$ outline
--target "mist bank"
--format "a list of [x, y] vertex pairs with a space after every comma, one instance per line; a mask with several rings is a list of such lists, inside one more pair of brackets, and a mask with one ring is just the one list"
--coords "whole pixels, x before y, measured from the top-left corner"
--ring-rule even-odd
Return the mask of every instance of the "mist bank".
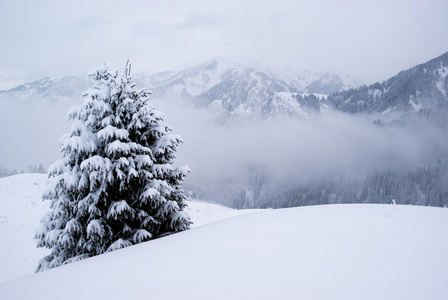
[[67, 98], [56, 101], [50, 101], [40, 98], [34, 98], [27, 101], [20, 101], [16, 99], [0, 99], [0, 166], [21, 173], [29, 171], [30, 166], [42, 166], [46, 169], [56, 160], [61, 157], [58, 141], [63, 134], [69, 132], [72, 123], [68, 122], [67, 113], [68, 109], [72, 106], [82, 104], [82, 97]]
[[[250, 120], [196, 108], [183, 101], [153, 99], [149, 102], [165, 114], [165, 119], [175, 134], [180, 134], [185, 142], [179, 146], [174, 165], [188, 165], [193, 172], [186, 177], [184, 189], [193, 197], [238, 208], [261, 207], [281, 207], [332, 203], [363, 202], [390, 203], [393, 198], [399, 203], [442, 206], [448, 204], [448, 148], [446, 123], [434, 122], [435, 118], [416, 115], [390, 125], [379, 125], [377, 115], [349, 114], [329, 110], [310, 115], [306, 118], [279, 116], [262, 119]], [[60, 157], [58, 141], [63, 134], [69, 131], [71, 123], [67, 121], [67, 111], [71, 106], [82, 104], [82, 97], [75, 97], [52, 103], [41, 99], [26, 103], [3, 100], [0, 104], [0, 166], [10, 169], [26, 170], [29, 165], [41, 165], [47, 167]]]
[[183, 138], [185, 142], [179, 149], [176, 162], [189, 165], [192, 172], [185, 182], [185, 187], [193, 196], [239, 208], [264, 207], [279, 207], [335, 203], [390, 203], [394, 198], [397, 203], [442, 206], [448, 204], [448, 155], [447, 128], [425, 117], [413, 117], [411, 122], [406, 121], [384, 126], [377, 123], [378, 116], [371, 114], [347, 114], [329, 110], [311, 115], [307, 118], [280, 116], [267, 119], [249, 120], [222, 116], [206, 110], [195, 109], [175, 101], [153, 100], [154, 105], [165, 113], [168, 122]]

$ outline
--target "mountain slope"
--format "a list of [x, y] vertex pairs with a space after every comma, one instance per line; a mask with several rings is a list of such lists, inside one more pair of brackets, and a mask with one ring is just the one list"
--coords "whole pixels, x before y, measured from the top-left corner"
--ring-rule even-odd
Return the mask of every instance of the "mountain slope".
[[0, 91], [0, 99], [4, 99], [21, 100], [21, 101], [42, 99], [48, 101], [58, 101], [63, 100], [68, 97], [68, 98], [81, 97], [82, 93], [90, 86], [90, 80], [84, 75], [82, 76], [69, 76], [58, 78], [49, 78], [47, 77], [33, 82], [20, 85], [12, 89], [4, 91]]
[[194, 66], [189, 67], [177, 72], [164, 73], [167, 75], [163, 80], [154, 80], [160, 77], [157, 73], [150, 77], [150, 81], [140, 82], [143, 86], [148, 86], [152, 91], [155, 98], [168, 99], [171, 97], [180, 97], [184, 99], [189, 100], [214, 86], [220, 82], [236, 76], [245, 70], [246, 67], [232, 62], [228, 62], [221, 59], [213, 59], [213, 60]]
[[302, 93], [311, 94], [323, 94], [328, 95], [332, 93], [356, 87], [360, 86], [359, 82], [347, 75], [337, 72], [313, 72], [306, 70], [301, 73], [293, 72], [288, 74], [284, 74], [280, 75], [283, 80], [292, 86], [297, 90]]
[[[285, 114], [304, 115], [303, 111], [308, 109], [297, 102], [293, 103], [283, 102], [284, 97], [278, 93], [289, 93], [294, 100], [297, 93], [306, 94], [315, 93], [326, 94], [348, 88], [355, 87], [355, 82], [346, 76], [330, 72], [324, 73], [315, 73], [307, 71], [301, 74], [295, 73], [287, 75], [276, 75], [271, 72], [226, 61], [222, 59], [214, 59], [202, 64], [186, 68], [178, 72], [170, 71], [153, 74], [141, 73], [133, 75], [138, 87], [148, 87], [153, 93], [153, 98], [163, 99], [180, 98], [202, 108], [205, 107], [214, 111], [219, 110], [229, 115], [251, 116]], [[84, 76], [68, 76], [54, 79], [46, 78], [22, 85], [6, 91], [0, 91], [0, 100], [5, 99], [17, 101], [33, 101], [40, 99], [51, 101], [67, 98], [80, 98], [81, 94], [89, 87], [89, 79]]]
[[351, 113], [382, 113], [384, 114], [396, 112], [414, 112], [422, 109], [429, 110], [436, 110], [442, 107], [446, 107], [448, 103], [448, 52], [427, 62], [401, 72], [395, 76], [383, 82], [334, 93], [327, 98], [327, 102], [332, 106], [341, 111]]
[[180, 97], [185, 100], [190, 101], [197, 107], [205, 107], [212, 110], [235, 116], [253, 117], [279, 115], [307, 115], [310, 109], [296, 100], [297, 94], [315, 93], [326, 94], [355, 86], [355, 82], [346, 76], [330, 72], [324, 73], [313, 73], [308, 71], [301, 74], [275, 75], [268, 71], [245, 66], [219, 59], [214, 59], [206, 63], [186, 69], [172, 75], [162, 82], [147, 82], [147, 85], [151, 86], [156, 98]]
[[248, 116], [257, 116], [265, 111], [265, 107], [277, 92], [295, 92], [295, 89], [281, 81], [264, 73], [251, 68], [245, 68], [237, 72], [234, 70], [224, 75], [220, 81], [209, 89], [201, 93], [192, 100], [199, 107], [214, 105], [215, 106], [219, 105], [230, 114]]

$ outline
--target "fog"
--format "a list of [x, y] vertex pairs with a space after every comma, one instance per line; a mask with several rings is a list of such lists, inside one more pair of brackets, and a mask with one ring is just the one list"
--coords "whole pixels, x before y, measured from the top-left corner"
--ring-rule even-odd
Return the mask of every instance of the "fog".
[[16, 99], [9, 101], [3, 99], [0, 102], [0, 166], [19, 172], [27, 172], [30, 166], [36, 166], [41, 164], [46, 168], [57, 159], [59, 159], [60, 155], [58, 141], [61, 136], [69, 131], [71, 125], [67, 120], [67, 109], [73, 105], [80, 103], [80, 99], [72, 99], [60, 102], [50, 102], [40, 99], [35, 99], [23, 102]]
[[[175, 165], [188, 165], [192, 170], [185, 182], [186, 190], [193, 190], [204, 197], [218, 194], [227, 201], [232, 201], [232, 191], [247, 189], [263, 176], [263, 184], [268, 184], [271, 189], [281, 189], [329, 180], [341, 175], [361, 180], [373, 174], [395, 171], [405, 172], [416, 169], [422, 164], [438, 158], [434, 153], [448, 153], [447, 130], [424, 121], [410, 126], [378, 126], [373, 121], [379, 116], [365, 115], [350, 115], [328, 110], [303, 118], [282, 116], [252, 120], [229, 116], [194, 107], [183, 101], [153, 99], [151, 103], [165, 114], [165, 120], [175, 133], [182, 136], [184, 143], [180, 145], [176, 154]], [[70, 130], [71, 123], [67, 121], [67, 110], [73, 105], [81, 105], [82, 97], [51, 102], [35, 98], [33, 102], [1, 101], [0, 106], [0, 166], [20, 172], [41, 164], [46, 168], [60, 157], [58, 142], [61, 136]]]
[[275, 182], [287, 184], [305, 184], [311, 181], [330, 178], [342, 173], [349, 173], [355, 176], [364, 176], [370, 173], [388, 170], [405, 170], [414, 168], [427, 158], [435, 143], [444, 149], [448, 149], [442, 131], [433, 127], [412, 128], [404, 127], [381, 127], [373, 123], [372, 116], [360, 115], [356, 116], [329, 111], [313, 115], [306, 119], [294, 117], [277, 117], [260, 120], [243, 120], [236, 118], [228, 118], [223, 125], [219, 116], [208, 111], [191, 108], [179, 102], [153, 101], [157, 108], [164, 112], [168, 123], [175, 133], [179, 133], [184, 138], [184, 144], [179, 147], [176, 163], [189, 165], [192, 171], [187, 182], [205, 182], [220, 179], [245, 182], [249, 180], [250, 172], [255, 169], [262, 170]]

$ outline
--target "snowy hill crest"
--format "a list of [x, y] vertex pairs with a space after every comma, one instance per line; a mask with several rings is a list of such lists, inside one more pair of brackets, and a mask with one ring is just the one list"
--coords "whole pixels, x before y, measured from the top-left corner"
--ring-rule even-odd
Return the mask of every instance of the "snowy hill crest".
[[[447, 299], [448, 268], [447, 209], [439, 208], [392, 205], [331, 205], [272, 210], [259, 210], [255, 213], [244, 212], [191, 202], [191, 210], [200, 220], [204, 215], [228, 216], [219, 222], [212, 222], [180, 233], [42, 272], [25, 276], [0, 283], [0, 294], [2, 299], [107, 299], [338, 299]], [[9, 216], [16, 216], [13, 223], [9, 220], [0, 228], [8, 243], [2, 245], [2, 252], [1, 261], [8, 268], [1, 269], [12, 273], [14, 269], [34, 264], [35, 248], [30, 237], [33, 233], [32, 224], [23, 224], [30, 220], [35, 221], [43, 208], [43, 202], [36, 203], [36, 209], [27, 208], [28, 199], [39, 199], [39, 190], [46, 180], [44, 175], [37, 176], [26, 174], [0, 179], [2, 202]], [[182, 278], [173, 287], [173, 274], [182, 274]], [[19, 248], [13, 242], [23, 240], [30, 242]]]

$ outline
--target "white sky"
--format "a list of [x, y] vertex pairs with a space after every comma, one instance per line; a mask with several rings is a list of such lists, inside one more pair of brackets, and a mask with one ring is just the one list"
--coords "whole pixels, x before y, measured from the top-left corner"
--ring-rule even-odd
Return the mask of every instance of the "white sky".
[[134, 72], [143, 71], [151, 72], [177, 69], [205, 61], [213, 57], [221, 57], [243, 63], [256, 63], [275, 70], [290, 68], [298, 70], [309, 69], [313, 71], [336, 70], [346, 73], [366, 83], [384, 80], [403, 70], [438, 56], [448, 51], [448, 0], [373, 0], [369, 1], [293, 0], [260, 1], [256, 0], [201, 1], [197, 0], [124, 1], [110, 0], [104, 1], [64, 0], [0, 0], [0, 89], [8, 89], [22, 83], [46, 77], [82, 74], [105, 63], [112, 69], [123, 69], [127, 58], [131, 59]]

